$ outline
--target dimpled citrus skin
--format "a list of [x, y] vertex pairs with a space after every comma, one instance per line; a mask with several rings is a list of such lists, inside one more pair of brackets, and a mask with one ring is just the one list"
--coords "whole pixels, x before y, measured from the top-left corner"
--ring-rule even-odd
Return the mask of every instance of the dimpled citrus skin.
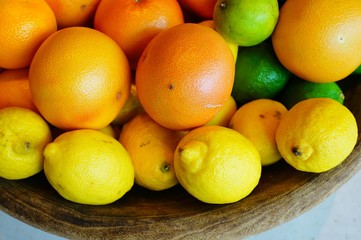
[[340, 87], [337, 82], [321, 83], [316, 83], [308, 81], [295, 77], [290, 79], [277, 98], [289, 109], [299, 101], [311, 98], [331, 98], [343, 104], [345, 99], [345, 95]]
[[36, 107], [33, 102], [33, 101], [29, 87], [28, 72], [29, 72], [28, 68], [21, 69], [7, 70], [0, 72], [0, 108], [9, 107], [21, 107], [28, 108], [36, 112], [38, 112]]
[[234, 80], [234, 57], [226, 42], [217, 32], [210, 28], [199, 24], [186, 23], [178, 25], [160, 33], [152, 40], [144, 51], [138, 63], [136, 74], [136, 85], [138, 92], [139, 99], [145, 111], [159, 124], [171, 129], [182, 130], [190, 129], [204, 124], [211, 120], [229, 98]]
[[240, 46], [255, 46], [270, 37], [276, 25], [279, 15], [278, 0], [218, 0], [214, 9], [213, 18], [217, 31], [226, 39], [231, 42], [233, 42]]
[[351, 0], [346, 2], [339, 0], [287, 0], [282, 7], [280, 11], [280, 16], [276, 27], [272, 35], [272, 41], [276, 54], [283, 65], [294, 74], [303, 79], [314, 82], [334, 82], [343, 79], [354, 71], [361, 63], [361, 27], [361, 1], [357, 0]]
[[70, 1], [58, 0], [46, 0], [46, 1], [52, 9], [56, 17], [57, 21], [58, 28], [61, 29], [66, 27], [81, 26], [91, 26], [94, 16], [100, 0], [74, 0]]
[[52, 141], [51, 133], [48, 124], [41, 116], [29, 109], [16, 107], [0, 108], [0, 177], [13, 180], [26, 178], [34, 175], [40, 172], [43, 168], [43, 163], [44, 157], [42, 152], [45, 145]]
[[305, 100], [299, 102], [290, 109], [281, 120], [276, 133], [276, 140], [278, 148], [282, 156], [290, 165], [299, 170], [309, 172], [322, 172], [330, 170], [343, 162], [352, 151], [357, 141], [358, 135], [358, 127], [354, 116], [345, 106], [335, 100], [328, 98], [314, 98]]
[[61, 196], [71, 201], [84, 204], [97, 205], [108, 204], [117, 200], [130, 190], [134, 183], [134, 171], [129, 154], [117, 140], [97, 130], [87, 129], [69, 131], [59, 136], [51, 143], [46, 146], [44, 150], [44, 172], [49, 182]]
[[0, 24], [1, 28], [0, 35], [0, 68], [15, 69], [27, 67], [29, 66], [36, 51], [44, 40], [57, 30], [56, 18], [52, 10], [44, 0], [2, 0], [0, 3]]
[[262, 165], [265, 166], [272, 164], [278, 161], [282, 158], [278, 150], [275, 138], [276, 131], [283, 115], [287, 113], [286, 107], [280, 102], [269, 99], [257, 99], [242, 105], [233, 116], [230, 122], [229, 127], [239, 132], [249, 139], [255, 146], [260, 154]]
[[173, 161], [174, 151], [182, 135], [177, 131], [168, 129], [160, 125], [150, 118], [148, 114], [143, 113], [134, 117], [134, 118], [124, 125], [120, 134], [119, 140], [130, 154], [135, 171], [135, 180], [137, 184], [146, 188], [157, 191], [164, 190], [172, 187], [178, 183], [174, 170]]
[[[232, 52], [234, 57], [235, 62], [236, 60], [238, 55], [238, 51], [239, 47], [236, 43], [232, 42], [230, 42], [226, 41]], [[215, 30], [215, 25], [213, 20], [205, 20], [201, 22], [199, 22], [199, 24], [210, 27], [211, 28]]]
[[174, 164], [176, 175], [181, 185], [192, 195], [203, 202], [217, 204], [224, 204], [238, 201], [249, 195], [257, 185], [260, 179], [262, 166], [259, 154], [254, 145], [245, 137], [236, 131], [225, 127], [217, 126], [204, 126], [195, 129], [186, 134], [179, 143], [175, 152]]
[[128, 62], [120, 47], [108, 36], [96, 30], [83, 27], [71, 27], [60, 30], [47, 39], [41, 46], [34, 57], [30, 67], [29, 76], [30, 89], [36, 106], [45, 119], [58, 128], [67, 129], [90, 128], [98, 129], [107, 126], [117, 115], [129, 96], [130, 88], [130, 70]]
[[262, 98], [272, 99], [276, 97], [283, 89], [291, 76], [291, 74], [278, 60], [273, 50], [272, 45], [268, 42], [264, 42], [252, 47], [246, 47], [240, 48], [236, 63], [235, 79], [232, 91], [232, 95], [239, 106], [249, 101]]
[[159, 33], [176, 25], [184, 23], [182, 10], [177, 0], [126, 0], [122, 1], [116, 0], [102, 0], [98, 6], [94, 20], [94, 28], [105, 33], [114, 39], [124, 51], [129, 61], [131, 68], [135, 70], [141, 54], [150, 41]]

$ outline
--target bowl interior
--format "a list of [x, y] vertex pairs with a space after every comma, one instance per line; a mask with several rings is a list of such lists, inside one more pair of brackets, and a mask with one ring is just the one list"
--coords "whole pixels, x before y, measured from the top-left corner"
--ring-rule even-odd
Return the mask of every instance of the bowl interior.
[[102, 206], [92, 206], [73, 203], [64, 199], [50, 186], [42, 172], [30, 178], [23, 180], [12, 181], [0, 178], [0, 209], [18, 219], [43, 230], [61, 236], [69, 238], [146, 238], [150, 239], [171, 238], [220, 238], [243, 237], [264, 231], [287, 221], [314, 207], [352, 177], [361, 167], [361, 146], [360, 142], [361, 120], [361, 85], [356, 75], [341, 81], [340, 85], [346, 95], [345, 104], [355, 116], [359, 126], [359, 136], [356, 147], [349, 157], [341, 164], [328, 172], [317, 174], [301, 172], [294, 169], [287, 164], [283, 160], [271, 166], [263, 168], [261, 180], [255, 190], [247, 197], [238, 202], [232, 204], [220, 205], [205, 204], [192, 197], [179, 185], [165, 191], [155, 192], [136, 186], [119, 200], [111, 204]]

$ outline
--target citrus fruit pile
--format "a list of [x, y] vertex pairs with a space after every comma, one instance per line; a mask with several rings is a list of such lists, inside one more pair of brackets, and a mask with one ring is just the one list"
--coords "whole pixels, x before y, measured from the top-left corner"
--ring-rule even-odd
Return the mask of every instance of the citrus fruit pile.
[[222, 204], [237, 202], [250, 194], [258, 185], [263, 168], [283, 160], [299, 171], [321, 173], [336, 167], [346, 159], [356, 145], [358, 137], [358, 125], [352, 112], [343, 104], [345, 99], [340, 83], [350, 75], [360, 75], [361, 53], [361, 2], [357, 0], [344, 1], [336, 0], [201, 0], [91, 0], [83, 1], [37, 0], [1, 0], [0, 8], [0, 79], [0, 177], [8, 179], [25, 179], [43, 171], [51, 186], [64, 198], [77, 203], [94, 205], [109, 204], [119, 199], [132, 189], [135, 184], [154, 191], [162, 191], [180, 184], [189, 194], [205, 203]]

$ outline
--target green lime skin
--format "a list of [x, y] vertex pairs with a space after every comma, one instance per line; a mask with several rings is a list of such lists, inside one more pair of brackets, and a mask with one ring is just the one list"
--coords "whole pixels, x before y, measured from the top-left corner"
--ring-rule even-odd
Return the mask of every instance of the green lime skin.
[[317, 83], [311, 82], [295, 77], [290, 79], [285, 87], [279, 96], [279, 101], [285, 105], [289, 109], [293, 107], [297, 103], [304, 100], [311, 98], [330, 98], [335, 100], [343, 104], [345, 99], [345, 97], [342, 90], [336, 82], [324, 83]]
[[351, 74], [356, 75], [361, 75], [361, 65]]
[[269, 37], [270, 37], [273, 32], [279, 17], [279, 9], [278, 0], [218, 0], [215, 6], [213, 17], [216, 29], [227, 41], [235, 43], [240, 46], [253, 46], [259, 44]]
[[275, 54], [272, 45], [266, 41], [252, 47], [240, 47], [236, 63], [235, 79], [232, 91], [232, 95], [238, 106], [240, 106], [249, 101], [262, 98], [267, 98], [272, 99], [278, 95], [286, 85], [292, 74], [281, 64]]

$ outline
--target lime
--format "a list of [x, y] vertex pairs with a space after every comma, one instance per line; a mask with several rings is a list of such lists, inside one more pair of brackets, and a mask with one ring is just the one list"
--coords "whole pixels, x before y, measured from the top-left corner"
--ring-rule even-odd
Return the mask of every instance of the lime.
[[231, 42], [235, 42], [240, 46], [253, 46], [262, 42], [271, 35], [276, 25], [279, 14], [278, 0], [218, 0], [215, 7], [213, 17], [216, 29], [224, 38]]
[[361, 74], [361, 65], [352, 73], [355, 74]]
[[232, 95], [239, 106], [249, 101], [261, 98], [272, 98], [279, 94], [286, 84], [291, 75], [289, 71], [281, 65], [274, 52], [272, 46], [269, 42], [264, 42], [252, 47], [244, 47], [239, 49], [236, 65], [235, 79], [233, 88]]
[[335, 100], [342, 104], [343, 104], [345, 97], [342, 90], [336, 82], [322, 83], [317, 83], [311, 82], [295, 77], [290, 79], [285, 87], [282, 91], [279, 96], [279, 100], [289, 109], [294, 105], [302, 100], [313, 98], [330, 98]]

